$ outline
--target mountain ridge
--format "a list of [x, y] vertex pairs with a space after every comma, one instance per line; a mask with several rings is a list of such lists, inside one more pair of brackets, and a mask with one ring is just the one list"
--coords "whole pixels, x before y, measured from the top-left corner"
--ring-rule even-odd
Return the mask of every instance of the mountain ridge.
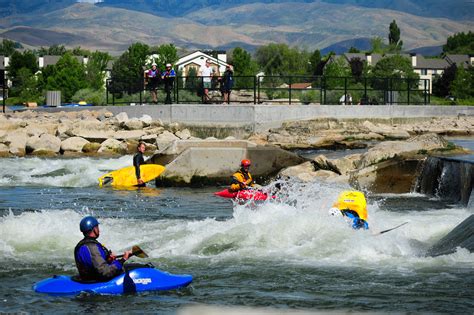
[[[392, 10], [366, 9], [355, 6], [344, 6], [317, 1], [309, 3], [300, 2], [267, 4], [255, 3], [224, 9], [217, 7], [196, 11], [181, 17], [173, 18], [123, 9], [99, 6], [85, 3], [77, 3], [67, 7], [38, 14], [14, 15], [0, 20], [0, 37], [17, 40], [27, 45], [35, 46], [31, 39], [42, 32], [49, 32], [51, 44], [66, 44], [70, 46], [80, 46], [84, 48], [106, 50], [117, 53], [123, 51], [133, 42], [140, 41], [153, 45], [172, 42], [177, 46], [189, 49], [218, 48], [230, 48], [232, 44], [239, 43], [249, 48], [276, 42], [309, 49], [321, 49], [337, 43], [357, 38], [387, 37], [389, 23], [395, 18], [401, 30], [401, 37], [405, 44], [405, 49], [441, 45], [446, 42], [446, 38], [456, 32], [467, 31], [474, 28], [474, 22], [458, 22], [446, 19], [420, 17]], [[63, 38], [70, 33], [71, 40]], [[49, 39], [42, 35], [43, 40]]]

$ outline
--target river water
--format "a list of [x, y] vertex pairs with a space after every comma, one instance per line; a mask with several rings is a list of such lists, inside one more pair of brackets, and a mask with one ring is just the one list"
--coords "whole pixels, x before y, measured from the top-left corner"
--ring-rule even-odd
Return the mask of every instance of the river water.
[[[317, 183], [306, 185], [288, 182], [285, 201], [272, 201], [257, 205], [235, 205], [230, 201], [212, 195], [223, 187], [191, 188], [149, 188], [138, 190], [97, 189], [97, 178], [106, 171], [130, 165], [131, 156], [115, 159], [97, 159], [87, 158], [65, 159], [16, 158], [0, 159], [0, 312], [91, 312], [174, 313], [184, 306], [200, 305], [269, 307], [282, 310], [297, 309], [317, 311], [434, 312], [453, 313], [471, 313], [474, 309], [474, 254], [460, 248], [450, 256], [424, 257], [423, 252], [471, 214], [474, 210], [417, 194], [391, 195], [368, 195], [370, 231], [354, 231], [341, 218], [331, 217], [326, 213], [340, 191], [349, 187]], [[55, 274], [75, 274], [73, 247], [82, 238], [77, 225], [84, 215], [96, 215], [101, 223], [101, 242], [117, 251], [139, 244], [151, 257], [145, 260], [165, 271], [192, 274], [195, 278], [190, 287], [176, 291], [156, 292], [122, 296], [93, 296], [85, 294], [74, 297], [54, 297], [35, 293], [31, 288], [34, 283]], [[409, 224], [385, 234], [374, 236], [374, 232], [390, 228], [404, 222]]]

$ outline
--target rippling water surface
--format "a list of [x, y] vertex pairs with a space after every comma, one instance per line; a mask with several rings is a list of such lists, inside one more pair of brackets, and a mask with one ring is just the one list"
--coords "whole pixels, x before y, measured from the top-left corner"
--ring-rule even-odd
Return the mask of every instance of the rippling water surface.
[[[0, 159], [0, 312], [112, 312], [123, 310], [139, 313], [175, 313], [180, 307], [199, 304], [260, 306], [287, 309], [419, 312], [473, 313], [474, 254], [460, 248], [454, 254], [432, 258], [423, 256], [424, 251], [471, 214], [473, 209], [450, 204], [418, 194], [368, 196], [370, 231], [354, 231], [340, 218], [328, 216], [327, 211], [341, 190], [349, 187], [316, 183], [309, 185], [287, 182], [284, 198], [257, 205], [234, 205], [231, 201], [213, 196], [221, 187], [195, 188], [149, 188], [137, 190], [98, 189], [95, 182], [102, 173], [128, 165], [131, 160], [130, 156], [117, 159]], [[138, 243], [150, 256], [149, 261], [159, 268], [174, 273], [190, 273], [195, 279], [190, 287], [178, 291], [156, 292], [123, 296], [101, 296], [53, 297], [34, 293], [31, 288], [34, 283], [53, 274], [75, 274], [73, 247], [82, 238], [77, 226], [80, 219], [89, 214], [97, 216], [101, 223], [101, 241], [116, 252]], [[374, 237], [374, 232], [393, 227], [404, 222], [409, 224], [385, 234]]]

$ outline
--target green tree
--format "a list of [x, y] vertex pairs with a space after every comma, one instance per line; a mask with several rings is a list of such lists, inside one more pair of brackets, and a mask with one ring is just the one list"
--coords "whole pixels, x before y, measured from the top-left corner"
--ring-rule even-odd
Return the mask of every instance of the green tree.
[[[232, 60], [234, 72], [234, 88], [249, 88], [253, 87], [254, 81], [253, 77], [257, 74], [258, 70], [258, 66], [254, 60], [253, 62], [251, 55], [245, 50], [237, 46], [232, 53]], [[244, 77], [248, 76], [248, 78]]]
[[454, 80], [455, 80], [456, 76], [457, 68], [456, 64], [452, 64], [452, 65], [444, 69], [443, 74], [439, 76], [436, 76], [433, 82], [433, 94], [437, 96], [444, 97], [450, 95], [451, 91], [451, 85]]
[[36, 57], [34, 53], [30, 50], [26, 50], [22, 52], [22, 53], [18, 51], [14, 51], [11, 56], [9, 64], [6, 70], [7, 70], [8, 74], [8, 78], [12, 81], [13, 87], [19, 84], [18, 79], [19, 81], [18, 73], [20, 69], [24, 68], [29, 69], [30, 73], [34, 74], [39, 70], [38, 65]]
[[309, 70], [309, 74], [314, 75], [321, 75], [322, 73], [322, 69], [321, 64], [322, 60], [320, 51], [317, 48], [311, 55], [309, 59], [309, 65], [310, 69]]
[[188, 91], [196, 92], [199, 86], [199, 79], [197, 76], [197, 70], [193, 67], [191, 67], [188, 72], [185, 83], [185, 89], [190, 90]]
[[451, 83], [451, 89], [452, 95], [459, 99], [470, 99], [474, 98], [474, 67], [471, 66], [466, 69], [462, 67], [457, 68], [455, 80]]
[[371, 48], [370, 53], [375, 54], [383, 54], [386, 52], [387, 48], [383, 41], [384, 40], [380, 37], [375, 37], [371, 39]]
[[[150, 49], [150, 53], [157, 54], [158, 54], [158, 60], [155, 60], [159, 69], [164, 69], [164, 68], [167, 63], [171, 63], [173, 66], [179, 59], [177, 49], [173, 44], [162, 44], [154, 49]], [[152, 65], [148, 65], [146, 66], [150, 66]]]
[[30, 69], [26, 68], [20, 68], [17, 74], [16, 86], [17, 92], [15, 93], [19, 95], [19, 100], [21, 103], [28, 102], [39, 102], [41, 96], [41, 92], [39, 89], [39, 85], [36, 76], [32, 73]]
[[448, 37], [447, 42], [443, 47], [443, 52], [447, 54], [474, 54], [474, 32], [469, 31], [468, 33], [461, 32]]
[[0, 55], [5, 56], [10, 56], [15, 52], [16, 44], [15, 42], [7, 39], [3, 39], [2, 43], [0, 43]]
[[108, 62], [113, 58], [109, 54], [105, 52], [96, 51], [91, 54], [87, 63], [85, 67], [86, 76], [86, 80], [91, 88], [95, 90], [102, 90], [104, 87], [105, 73]]
[[346, 62], [344, 56], [331, 56], [326, 64], [324, 70], [325, 84], [327, 88], [331, 89], [337, 87], [344, 87], [344, 77], [348, 77], [351, 76], [351, 70], [349, 66]]
[[349, 50], [348, 49], [348, 53], [360, 53], [360, 50], [355, 47], [351, 46]]
[[53, 45], [48, 48], [42, 47], [38, 50], [38, 55], [40, 56], [51, 55], [60, 56], [64, 55], [67, 51], [67, 50], [64, 45]]
[[125, 92], [129, 94], [133, 94], [143, 90], [143, 77], [144, 67], [146, 64], [147, 57], [149, 54], [149, 46], [142, 43], [134, 43], [125, 51], [113, 65], [111, 74], [113, 85], [109, 88], [113, 91], [118, 93]]
[[69, 102], [74, 94], [79, 90], [88, 87], [88, 83], [86, 80], [86, 76], [84, 67], [69, 51], [60, 58], [54, 67], [51, 75], [47, 77], [46, 89], [51, 90], [60, 90], [62, 93], [62, 97], [64, 101]]
[[389, 41], [389, 47], [388, 47], [390, 52], [397, 52], [402, 50], [403, 43], [404, 42], [400, 40], [400, 30], [395, 20], [393, 20], [390, 25], [389, 28], [389, 33], [388, 37]]
[[91, 51], [87, 50], [88, 49], [83, 49], [79, 46], [74, 48], [71, 51], [72, 54], [76, 56], [80, 56], [87, 57], [91, 55]]
[[302, 75], [307, 74], [308, 66], [310, 59], [310, 54], [303, 50], [301, 51], [296, 48], [291, 48], [284, 44], [275, 44], [273, 43], [259, 48], [256, 53], [256, 58], [257, 62], [266, 75], [284, 76], [287, 75]]
[[412, 89], [418, 82], [414, 79], [419, 79], [419, 75], [414, 72], [410, 59], [399, 55], [392, 55], [394, 56], [385, 57], [380, 60], [373, 68], [370, 75], [374, 78], [374, 88], [384, 90], [388, 89], [386, 78], [395, 79], [391, 81], [393, 90], [399, 90], [406, 89], [406, 80], [396, 80], [399, 79], [412, 79], [411, 84]]
[[349, 64], [351, 71], [352, 76], [356, 78], [358, 81], [363, 76], [364, 72], [365, 64], [363, 60], [360, 59], [362, 58], [356, 57], [355, 58], [351, 58], [349, 61]]

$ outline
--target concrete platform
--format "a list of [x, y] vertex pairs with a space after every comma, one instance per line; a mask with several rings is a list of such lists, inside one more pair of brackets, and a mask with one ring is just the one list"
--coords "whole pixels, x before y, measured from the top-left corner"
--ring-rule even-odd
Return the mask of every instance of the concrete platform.
[[166, 170], [161, 177], [165, 182], [173, 184], [208, 183], [230, 183], [230, 178], [233, 173], [239, 169], [240, 161], [245, 158], [252, 160], [251, 173], [255, 178], [268, 177], [275, 174], [283, 168], [303, 163], [306, 160], [292, 153], [273, 146], [259, 146], [249, 141], [235, 140], [186, 141], [186, 140], [177, 141], [167, 149], [154, 155], [151, 159], [152, 163], [166, 165]]

